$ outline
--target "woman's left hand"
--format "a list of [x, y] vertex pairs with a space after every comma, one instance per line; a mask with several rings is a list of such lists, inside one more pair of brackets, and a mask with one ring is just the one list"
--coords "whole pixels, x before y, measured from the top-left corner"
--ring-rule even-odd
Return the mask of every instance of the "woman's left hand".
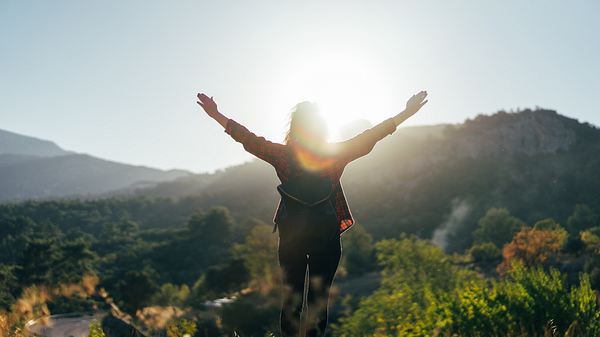
[[422, 108], [422, 107], [429, 101], [424, 99], [427, 97], [427, 91], [420, 91], [420, 92], [414, 95], [407, 101], [406, 106], [405, 112], [410, 116], [414, 114]]

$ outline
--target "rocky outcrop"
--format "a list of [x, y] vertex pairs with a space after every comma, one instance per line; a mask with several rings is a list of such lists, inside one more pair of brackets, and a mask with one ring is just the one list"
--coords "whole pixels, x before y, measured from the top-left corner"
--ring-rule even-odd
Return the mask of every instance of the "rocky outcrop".
[[537, 109], [539, 110], [526, 110], [515, 113], [509, 113], [502, 111], [490, 116], [481, 115], [472, 120], [468, 120], [464, 124], [450, 127], [446, 132], [446, 137], [449, 141], [443, 148], [450, 153], [460, 156], [476, 157], [485, 156], [500, 156], [516, 154], [534, 155], [539, 154], [547, 154], [569, 150], [577, 142], [576, 131], [571, 126], [572, 120], [559, 115], [554, 110]]

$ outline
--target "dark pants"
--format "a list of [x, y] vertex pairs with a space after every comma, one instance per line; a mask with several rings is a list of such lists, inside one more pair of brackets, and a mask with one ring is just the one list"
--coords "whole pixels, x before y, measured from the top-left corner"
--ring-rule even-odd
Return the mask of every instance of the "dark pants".
[[308, 268], [309, 281], [306, 302], [307, 306], [306, 323], [307, 336], [311, 337], [318, 336], [324, 336], [328, 321], [329, 292], [341, 257], [341, 245], [339, 235], [331, 236], [327, 239], [313, 238], [302, 235], [291, 237], [280, 236], [278, 253], [279, 261], [283, 274], [284, 290], [280, 320], [281, 333], [283, 337], [293, 336], [298, 337], [301, 331], [300, 320], [304, 299], [305, 277]]

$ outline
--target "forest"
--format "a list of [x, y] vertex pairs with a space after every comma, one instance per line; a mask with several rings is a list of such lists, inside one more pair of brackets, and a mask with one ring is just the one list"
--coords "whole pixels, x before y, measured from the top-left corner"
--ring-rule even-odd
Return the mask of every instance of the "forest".
[[[1, 278], [0, 304], [10, 329], [18, 329], [23, 319], [46, 313], [82, 312], [107, 309], [106, 297], [110, 297], [118, 307], [149, 331], [164, 329], [166, 325], [154, 317], [169, 310], [169, 324], [192, 323], [199, 336], [214, 335], [264, 336], [276, 329], [279, 299], [276, 251], [277, 239], [270, 226], [256, 219], [238, 223], [224, 206], [193, 213], [182, 227], [144, 229], [144, 218], [133, 215], [140, 210], [157, 207], [168, 201], [119, 199], [92, 201], [33, 202], [1, 206], [2, 240], [0, 244]], [[490, 208], [479, 221], [473, 236], [473, 245], [462, 254], [448, 254], [428, 240], [407, 234], [377, 241], [359, 224], [343, 236], [344, 264], [338, 272], [333, 334], [337, 336], [423, 336], [427, 335], [494, 336], [542, 336], [553, 330], [555, 335], [590, 336], [600, 333], [600, 316], [595, 291], [600, 285], [600, 221], [596, 212], [586, 205], [576, 205], [564, 226], [547, 217], [529, 224], [511, 215], [506, 208]], [[217, 307], [210, 302], [225, 297], [236, 298], [230, 303]]]

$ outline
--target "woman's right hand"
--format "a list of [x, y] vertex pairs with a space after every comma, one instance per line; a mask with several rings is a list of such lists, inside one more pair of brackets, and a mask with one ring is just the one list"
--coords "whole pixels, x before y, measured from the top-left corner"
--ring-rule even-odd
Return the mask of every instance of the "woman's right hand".
[[197, 102], [204, 110], [210, 117], [215, 118], [215, 117], [218, 113], [217, 105], [212, 96], [210, 97], [203, 93], [198, 93], [197, 96], [198, 100]]

